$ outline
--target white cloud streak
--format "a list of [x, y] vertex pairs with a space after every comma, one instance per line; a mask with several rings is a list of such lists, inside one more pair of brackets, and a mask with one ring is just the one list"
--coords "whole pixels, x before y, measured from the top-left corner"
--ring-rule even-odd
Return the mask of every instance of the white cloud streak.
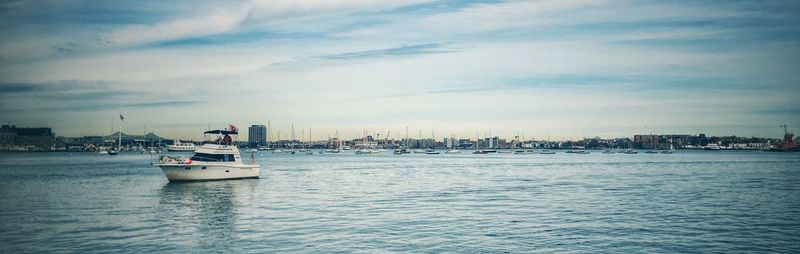
[[[782, 116], [749, 114], [743, 109], [797, 105], [789, 96], [796, 93], [797, 74], [786, 65], [798, 56], [796, 39], [758, 44], [764, 48], [745, 45], [731, 50], [699, 51], [679, 47], [625, 44], [619, 42], [649, 40], [715, 39], [742, 31], [740, 27], [680, 25], [684, 22], [761, 17], [762, 13], [676, 4], [585, 1], [516, 1], [492, 4], [476, 4], [435, 12], [418, 12], [411, 10], [392, 12], [394, 8], [418, 4], [426, 1], [253, 1], [217, 9], [167, 17], [150, 24], [126, 24], [99, 31], [81, 31], [84, 38], [107, 38], [115, 44], [97, 46], [95, 41], [74, 39], [77, 52], [47, 59], [48, 53], [40, 53], [35, 61], [9, 61], [0, 72], [4, 82], [58, 82], [62, 80], [105, 80], [134, 92], [145, 91], [144, 98], [202, 101], [195, 105], [158, 110], [151, 108], [111, 108], [90, 113], [105, 116], [121, 109], [162, 132], [188, 137], [176, 124], [235, 123], [291, 123], [313, 127], [321, 133], [338, 129], [391, 129], [408, 125], [471, 137], [476, 129], [494, 129], [496, 134], [509, 135], [521, 130], [563, 137], [579, 135], [579, 126], [594, 126], [606, 135], [630, 135], [630, 126], [702, 126], [712, 124], [773, 122]], [[296, 32], [320, 33], [319, 39], [263, 38], [243, 42], [161, 47], [160, 43], [233, 34], [286, 33]], [[416, 45], [444, 45], [444, 51], [394, 55], [384, 52]], [[42, 118], [69, 119], [71, 114], [44, 112], [35, 117], [19, 115], [3, 118], [23, 123], [40, 123]], [[43, 106], [27, 98], [6, 99], [5, 105]], [[15, 50], [36, 52], [36, 47], [28, 48], [2, 43], [3, 57]], [[107, 119], [92, 121], [83, 112], [81, 121], [105, 127]], [[769, 81], [771, 89], [753, 89], [758, 81]], [[74, 102], [56, 101], [44, 106], [72, 106]], [[665, 81], [671, 79], [688, 80], [687, 84], [675, 85]], [[635, 26], [630, 29], [614, 28], [614, 24]], [[615, 77], [608, 80], [591, 80], [595, 77]], [[384, 10], [379, 22], [370, 22]], [[698, 115], [706, 116], [701, 123], [696, 121]], [[627, 76], [646, 77], [630, 81]], [[561, 76], [581, 78], [560, 80]], [[49, 44], [59, 41], [48, 37]], [[607, 131], [618, 127], [622, 132]]]

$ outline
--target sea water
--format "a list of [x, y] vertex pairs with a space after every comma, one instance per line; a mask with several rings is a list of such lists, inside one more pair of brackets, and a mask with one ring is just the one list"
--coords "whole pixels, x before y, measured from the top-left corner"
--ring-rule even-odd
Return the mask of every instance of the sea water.
[[184, 183], [169, 183], [158, 168], [150, 165], [150, 156], [131, 152], [113, 156], [84, 153], [0, 153], [0, 253], [109, 252], [121, 253], [262, 252], [502, 252], [519, 253], [542, 252], [625, 252], [773, 252], [796, 253], [800, 251], [800, 153], [775, 153], [744, 151], [678, 151], [674, 154], [551, 154], [455, 154], [357, 155], [350, 153], [305, 155], [273, 154], [263, 151], [254, 156], [261, 167], [261, 179]]

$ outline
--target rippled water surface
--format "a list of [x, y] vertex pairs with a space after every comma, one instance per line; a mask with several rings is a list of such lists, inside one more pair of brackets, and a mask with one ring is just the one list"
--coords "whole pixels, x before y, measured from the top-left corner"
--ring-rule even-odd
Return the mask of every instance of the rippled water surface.
[[775, 252], [796, 253], [800, 251], [800, 155], [757, 152], [678, 152], [674, 154], [591, 154], [519, 155], [507, 154], [485, 155], [362, 155], [344, 154], [286, 155], [258, 154], [258, 161], [262, 166], [261, 179], [169, 184], [159, 169], [149, 165], [149, 156], [132, 153], [110, 156], [82, 153], [0, 153], [0, 253], [33, 252], [93, 252], [104, 251], [138, 253], [155, 252], [490, 252]]

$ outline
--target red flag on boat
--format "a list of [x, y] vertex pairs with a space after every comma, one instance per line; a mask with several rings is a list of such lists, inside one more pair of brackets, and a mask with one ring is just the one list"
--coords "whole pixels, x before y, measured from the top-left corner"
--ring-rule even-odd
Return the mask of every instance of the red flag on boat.
[[229, 124], [229, 129], [231, 132], [235, 132], [238, 133], [238, 128], [235, 126], [231, 124]]

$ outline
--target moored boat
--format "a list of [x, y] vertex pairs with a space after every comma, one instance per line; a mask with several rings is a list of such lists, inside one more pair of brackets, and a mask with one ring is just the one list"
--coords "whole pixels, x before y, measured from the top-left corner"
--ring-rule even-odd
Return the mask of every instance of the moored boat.
[[538, 153], [540, 154], [554, 154], [557, 152], [547, 150], [543, 150]]
[[440, 152], [435, 150], [436, 149], [430, 149], [426, 150], [425, 154], [433, 155], [440, 154]]
[[180, 140], [176, 140], [174, 144], [170, 145], [167, 146], [167, 151], [174, 152], [189, 152], [194, 151], [198, 148], [192, 143], [188, 143], [182, 142]]
[[461, 152], [460, 150], [456, 149], [452, 149], [445, 152], [447, 154], [460, 154]]
[[798, 147], [794, 139], [793, 140], [794, 134], [788, 132], [788, 125], [784, 124], [780, 126], [784, 128], [784, 138], [782, 142], [778, 142], [765, 151], [776, 152], [787, 152], [800, 151], [800, 147]]
[[397, 155], [406, 154], [410, 154], [411, 152], [411, 150], [407, 148], [401, 148], [393, 151], [393, 154]]

